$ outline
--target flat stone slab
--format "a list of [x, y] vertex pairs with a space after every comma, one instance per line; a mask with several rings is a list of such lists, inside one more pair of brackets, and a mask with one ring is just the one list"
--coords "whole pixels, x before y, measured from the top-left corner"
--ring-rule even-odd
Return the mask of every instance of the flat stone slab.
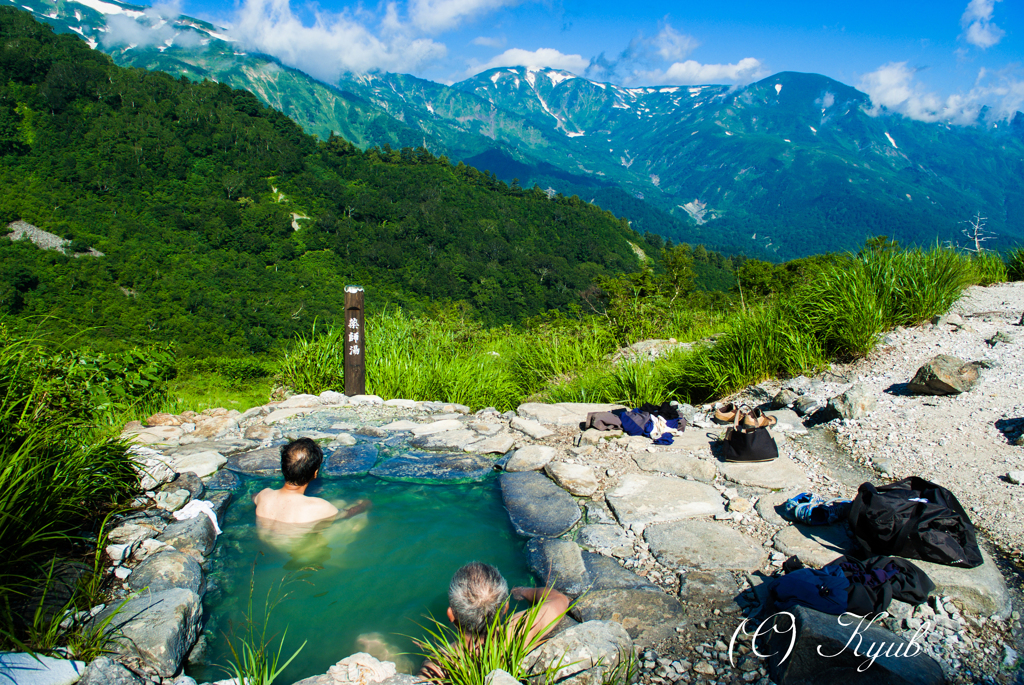
[[510, 455], [504, 466], [504, 470], [510, 472], [536, 471], [545, 467], [554, 457], [556, 452], [553, 447], [537, 445], [528, 445], [517, 450]]
[[428, 424], [417, 424], [414, 428], [410, 429], [414, 436], [421, 436], [432, 435], [449, 431], [458, 430], [464, 428], [465, 424], [461, 421], [457, 419], [438, 420]]
[[798, 434], [804, 434], [809, 431], [803, 424], [801, 417], [793, 410], [786, 408], [775, 410], [763, 412], [767, 415], [776, 418], [777, 422], [769, 431], [772, 432]]
[[581, 597], [569, 613], [582, 623], [594, 620], [613, 621], [622, 625], [634, 642], [642, 647], [648, 647], [676, 635], [676, 628], [685, 624], [685, 614], [678, 600], [660, 591], [629, 589], [610, 589], [590, 592]]
[[600, 590], [619, 589], [644, 590], [654, 592], [662, 592], [664, 591], [645, 578], [622, 566], [614, 559], [592, 552], [583, 552], [582, 557], [585, 568], [589, 578], [591, 592]]
[[589, 586], [589, 576], [584, 564], [580, 548], [575, 542], [558, 538], [534, 537], [527, 543], [526, 550], [528, 563], [535, 576], [543, 581], [550, 579], [555, 589], [573, 598], [583, 593]]
[[71, 685], [79, 681], [86, 669], [86, 662], [61, 659], [47, 656], [22, 653], [6, 652], [0, 654], [0, 682], [15, 685]]
[[411, 431], [421, 425], [421, 424], [408, 420], [399, 420], [384, 425], [380, 427], [383, 430], [391, 432]]
[[612, 404], [582, 403], [559, 403], [555, 404], [533, 403], [524, 403], [517, 408], [517, 415], [548, 425], [578, 427], [586, 421], [587, 414], [593, 412], [608, 412], [619, 409], [624, 409], [624, 405]]
[[705, 610], [709, 608], [720, 608], [737, 606], [736, 600], [740, 590], [731, 571], [717, 570], [692, 570], [680, 576], [679, 598], [685, 604], [693, 605]]
[[415, 408], [420, 405], [420, 401], [405, 399], [392, 399], [384, 401], [384, 406], [390, 406], [406, 408]]
[[362, 476], [367, 474], [376, 464], [379, 458], [378, 445], [370, 443], [364, 443], [351, 446], [342, 446], [333, 451], [326, 459], [321, 469], [324, 475], [337, 476]]
[[475, 443], [482, 441], [481, 436], [473, 430], [461, 429], [414, 437], [409, 440], [410, 445], [420, 449], [442, 451], [471, 451], [470, 447]]
[[762, 546], [751, 538], [724, 524], [711, 521], [687, 520], [651, 525], [644, 532], [644, 536], [656, 558], [664, 565], [678, 569], [731, 570], [753, 570], [760, 567], [765, 557]]
[[756, 511], [764, 520], [773, 525], [779, 527], [789, 526], [792, 522], [782, 517], [780, 511], [781, 506], [789, 499], [801, 493], [803, 491], [794, 489], [789, 491], [770, 492], [760, 496], [755, 506]]
[[[144, 592], [142, 596], [127, 602], [110, 624], [107, 630], [114, 631], [112, 644], [118, 653], [138, 656], [162, 677], [170, 678], [178, 671], [187, 653], [196, 642], [203, 614], [201, 598], [187, 589], [171, 589], [158, 592]], [[116, 607], [110, 607], [98, 615], [96, 620], [101, 621]]]
[[577, 539], [580, 544], [589, 549], [605, 550], [613, 556], [621, 558], [631, 556], [633, 552], [633, 543], [620, 526], [613, 524], [590, 524], [580, 529]]
[[[841, 624], [834, 615], [822, 613], [797, 605], [789, 610], [789, 615], [777, 613], [774, 625], [769, 621], [761, 632], [770, 639], [761, 652], [769, 655], [768, 666], [770, 679], [779, 685], [792, 685], [807, 683], [834, 683], [848, 685], [944, 685], [946, 680], [940, 665], [921, 649], [915, 651], [905, 639], [877, 625], [862, 625], [858, 620], [848, 620]], [[865, 654], [869, 651], [881, 653], [872, 663]]]
[[705, 484], [668, 476], [654, 476], [638, 474], [625, 474], [618, 485], [605, 493], [605, 498], [621, 525], [641, 524], [645, 525], [696, 517], [724, 513], [724, 501], [716, 489]]
[[544, 467], [546, 473], [559, 485], [573, 495], [590, 497], [600, 486], [593, 468], [589, 466], [559, 462], [550, 462]]
[[227, 459], [226, 468], [236, 472], [261, 475], [270, 475], [281, 471], [281, 460], [280, 447], [269, 447], [233, 455]]
[[540, 423], [532, 420], [519, 417], [515, 417], [510, 422], [510, 427], [523, 433], [535, 440], [541, 440], [555, 434], [550, 430]]
[[534, 471], [515, 473], [503, 473], [500, 477], [503, 499], [511, 521], [518, 534], [529, 537], [539, 536], [556, 537], [568, 531], [581, 517], [580, 508], [573, 498], [544, 475]]
[[272, 425], [297, 416], [311, 412], [315, 409], [311, 407], [307, 408], [296, 408], [276, 409], [262, 419], [266, 425]]
[[465, 483], [482, 481], [494, 472], [494, 461], [483, 455], [459, 453], [409, 453], [401, 456], [390, 458], [369, 471], [370, 475], [386, 480], [420, 483]]
[[214, 451], [204, 451], [175, 457], [172, 466], [178, 473], [193, 473], [199, 477], [205, 477], [215, 473], [227, 463], [227, 459], [219, 453]]
[[643, 453], [632, 456], [634, 460], [643, 471], [663, 473], [681, 477], [689, 476], [702, 482], [712, 483], [718, 472], [717, 464], [710, 459], [702, 459], [692, 456], [688, 453], [676, 451], [668, 452]]
[[176, 458], [180, 456], [208, 451], [213, 451], [225, 456], [229, 456], [241, 452], [251, 450], [259, 446], [259, 441], [241, 438], [226, 438], [224, 439], [202, 441], [191, 444], [168, 448], [164, 451], [166, 455]]
[[515, 445], [515, 438], [510, 435], [505, 434], [493, 436], [479, 442], [470, 445], [466, 448], [478, 454], [497, 454], [504, 455]]
[[845, 525], [819, 526], [790, 525], [777, 533], [772, 541], [776, 550], [789, 556], [797, 556], [806, 566], [821, 567], [827, 565], [839, 557], [850, 553], [855, 549], [855, 545]]
[[962, 608], [974, 614], [989, 617], [994, 615], [1004, 619], [1010, 616], [1013, 604], [1004, 579], [990, 555], [982, 547], [983, 564], [973, 569], [968, 569], [942, 565], [915, 559], [909, 559], [927, 574], [936, 586], [935, 594], [949, 596]]
[[811, 489], [810, 484], [802, 468], [788, 457], [782, 456], [770, 462], [758, 463], [738, 463], [720, 462], [718, 467], [723, 476], [729, 481], [744, 485], [770, 489], [797, 489], [801, 491], [807, 491]]
[[722, 431], [710, 431], [707, 429], [697, 428], [692, 426], [687, 428], [680, 434], [674, 435], [672, 444], [668, 446], [660, 447], [660, 450], [682, 451], [703, 453], [710, 454], [710, 448], [711, 444], [718, 440], [718, 436]]

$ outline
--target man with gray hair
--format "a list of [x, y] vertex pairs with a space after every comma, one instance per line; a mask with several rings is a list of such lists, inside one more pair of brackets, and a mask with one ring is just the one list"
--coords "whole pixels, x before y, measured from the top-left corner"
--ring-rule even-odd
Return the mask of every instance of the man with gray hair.
[[[483, 640], [499, 612], [505, 608], [510, 593], [506, 581], [496, 567], [480, 562], [472, 562], [459, 569], [454, 575], [449, 586], [449, 606], [447, 613], [449, 620], [471, 641]], [[537, 642], [551, 630], [568, 609], [569, 599], [563, 594], [552, 588], [537, 588], [515, 587], [510, 591], [513, 598], [533, 604], [541, 603], [533, 622], [527, 629], [526, 644]], [[437, 665], [427, 660], [420, 671], [420, 675], [435, 680], [443, 680], [445, 675]], [[510, 630], [514, 629], [527, 614], [525, 610], [513, 615], [509, 625]]]

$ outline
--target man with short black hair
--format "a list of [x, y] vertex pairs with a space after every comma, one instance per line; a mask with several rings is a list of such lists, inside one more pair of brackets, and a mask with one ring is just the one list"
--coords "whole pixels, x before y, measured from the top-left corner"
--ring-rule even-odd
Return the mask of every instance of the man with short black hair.
[[281, 489], [265, 488], [254, 497], [257, 518], [289, 524], [311, 523], [336, 518], [347, 518], [367, 509], [369, 500], [361, 500], [343, 512], [335, 505], [319, 497], [306, 496], [305, 492], [311, 481], [317, 477], [323, 460], [323, 454], [316, 442], [308, 438], [301, 438], [282, 446], [281, 451], [281, 467], [285, 482]]

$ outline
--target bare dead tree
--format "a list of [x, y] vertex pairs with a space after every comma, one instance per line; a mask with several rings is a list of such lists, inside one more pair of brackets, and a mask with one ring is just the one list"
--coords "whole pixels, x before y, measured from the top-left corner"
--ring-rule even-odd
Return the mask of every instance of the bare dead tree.
[[987, 217], [981, 217], [980, 213], [976, 213], [975, 217], [967, 221], [968, 226], [962, 230], [962, 234], [973, 244], [973, 247], [969, 246], [962, 248], [970, 252], [981, 253], [984, 249], [981, 244], [991, 238], [984, 229]]

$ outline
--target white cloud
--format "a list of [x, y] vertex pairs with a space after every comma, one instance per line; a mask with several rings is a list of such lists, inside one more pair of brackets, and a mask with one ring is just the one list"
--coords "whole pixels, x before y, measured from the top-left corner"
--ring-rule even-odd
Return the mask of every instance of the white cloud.
[[680, 33], [666, 23], [655, 37], [653, 42], [661, 58], [667, 61], [677, 61], [683, 59], [699, 46], [699, 42], [694, 37]]
[[673, 63], [668, 69], [661, 71], [638, 72], [637, 77], [650, 84], [695, 85], [726, 83], [745, 84], [766, 76], [768, 72], [757, 58], [744, 58], [733, 64], [702, 64], [693, 60]]
[[506, 40], [504, 37], [500, 38], [495, 38], [483, 36], [479, 36], [470, 42], [475, 45], [493, 48], [502, 48], [506, 44]]
[[321, 80], [334, 82], [345, 72], [363, 73], [379, 70], [411, 72], [423, 64], [444, 57], [447, 47], [430, 39], [412, 37], [402, 24], [393, 3], [388, 5], [377, 36], [361, 21], [348, 13], [316, 13], [313, 26], [306, 26], [292, 12], [288, 0], [247, 0], [238, 12], [231, 34], [243, 44], [281, 59], [284, 63], [302, 70]]
[[539, 68], [546, 67], [581, 73], [587, 68], [590, 61], [577, 54], [567, 55], [551, 48], [541, 48], [532, 52], [518, 48], [512, 48], [482, 64], [470, 66], [466, 73], [472, 75], [494, 68], [501, 67], [522, 66], [532, 68]]
[[111, 46], [131, 45], [141, 47], [146, 47], [164, 44], [170, 39], [181, 45], [195, 43], [196, 37], [190, 31], [178, 31], [166, 21], [176, 19], [180, 14], [180, 2], [175, 1], [158, 3], [147, 9], [137, 19], [125, 14], [113, 14], [108, 16], [106, 24], [107, 31], [102, 34], [101, 41], [104, 45]]
[[447, 30], [455, 27], [463, 21], [504, 7], [517, 5], [520, 0], [410, 0], [409, 15], [413, 25], [422, 30], [429, 32], [437, 32]]
[[1000, 42], [1005, 32], [991, 21], [993, 16], [995, 3], [1002, 0], [971, 0], [961, 18], [961, 25], [965, 31], [965, 40], [969, 43], [983, 49], [991, 47]]
[[858, 87], [871, 97], [872, 106], [867, 112], [874, 116], [888, 112], [902, 114], [910, 118], [927, 122], [940, 121], [963, 125], [976, 124], [983, 105], [989, 107], [984, 117], [989, 121], [998, 121], [1012, 118], [1016, 112], [1024, 106], [1024, 79], [1016, 69], [1010, 68], [994, 73], [981, 69], [974, 87], [966, 93], [958, 93], [944, 97], [929, 91], [915, 79], [916, 71], [907, 67], [907, 62], [887, 64], [863, 77]]

